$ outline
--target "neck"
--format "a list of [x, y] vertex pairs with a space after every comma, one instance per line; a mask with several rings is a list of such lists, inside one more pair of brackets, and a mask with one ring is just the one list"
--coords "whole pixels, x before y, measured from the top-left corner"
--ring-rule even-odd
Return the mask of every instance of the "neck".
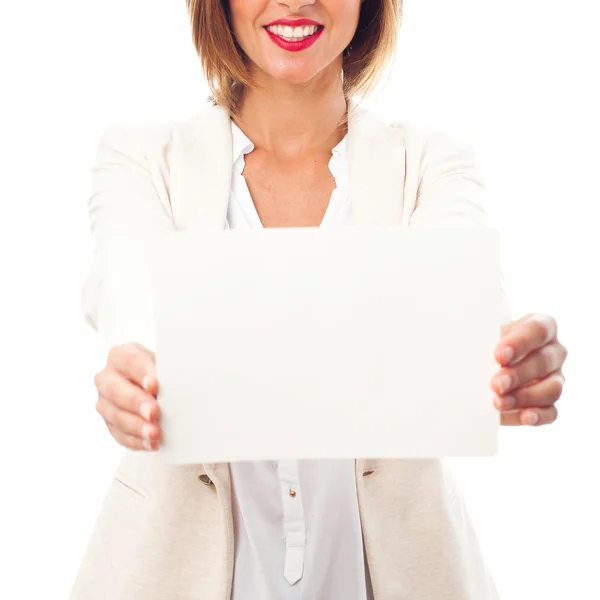
[[339, 66], [333, 63], [310, 82], [293, 85], [277, 81], [263, 73], [254, 73], [253, 78], [259, 84], [256, 89], [249, 88], [244, 91], [239, 110], [234, 119], [236, 123], [254, 143], [255, 147], [282, 157], [293, 157], [317, 151], [330, 152], [333, 147], [338, 144], [346, 133], [347, 127], [343, 122], [347, 108], [346, 100], [344, 96]]

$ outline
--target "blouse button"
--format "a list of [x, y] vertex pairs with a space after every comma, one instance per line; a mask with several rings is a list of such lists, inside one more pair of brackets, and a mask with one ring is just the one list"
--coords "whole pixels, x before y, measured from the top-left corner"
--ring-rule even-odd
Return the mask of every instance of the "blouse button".
[[204, 484], [208, 486], [214, 485], [211, 479], [206, 474], [202, 474], [198, 476], [198, 479]]
[[289, 494], [291, 497], [295, 497], [296, 495], [296, 491], [292, 488], [290, 488], [289, 493]]

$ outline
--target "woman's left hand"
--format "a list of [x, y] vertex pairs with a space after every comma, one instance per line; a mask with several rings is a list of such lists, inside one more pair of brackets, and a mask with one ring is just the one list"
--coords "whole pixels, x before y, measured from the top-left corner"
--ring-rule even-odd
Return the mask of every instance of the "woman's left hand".
[[565, 379], [562, 373], [562, 368], [567, 356], [567, 349], [557, 340], [557, 325], [555, 319], [547, 315], [529, 314], [516, 321], [506, 324], [502, 329], [502, 337], [495, 350], [495, 358], [502, 367], [492, 380], [491, 387], [495, 393], [494, 404], [501, 413], [501, 425], [540, 425], [554, 423], [558, 413], [555, 404], [562, 394]]

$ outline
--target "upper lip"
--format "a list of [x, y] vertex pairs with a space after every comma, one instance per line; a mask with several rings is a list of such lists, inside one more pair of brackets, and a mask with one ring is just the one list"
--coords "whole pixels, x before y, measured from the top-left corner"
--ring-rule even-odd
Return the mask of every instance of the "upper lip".
[[317, 25], [315, 26], [323, 27], [323, 24], [310, 19], [303, 18], [299, 19], [279, 19], [271, 22], [265, 25], [265, 27], [273, 26], [278, 25], [295, 27], [296, 26]]

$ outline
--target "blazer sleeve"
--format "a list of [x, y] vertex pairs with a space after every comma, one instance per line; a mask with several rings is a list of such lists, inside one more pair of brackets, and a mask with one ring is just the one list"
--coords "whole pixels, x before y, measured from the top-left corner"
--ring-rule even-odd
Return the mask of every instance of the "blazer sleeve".
[[[415, 206], [410, 218], [410, 226], [471, 227], [491, 227], [485, 200], [485, 184], [478, 155], [472, 143], [465, 137], [456, 136], [441, 130], [426, 129], [421, 135], [421, 146], [419, 176], [416, 192]], [[506, 292], [504, 275], [501, 271], [502, 305], [502, 323], [506, 323], [514, 319], [514, 313]]]
[[144, 141], [150, 134], [140, 126], [109, 125], [100, 138], [91, 178], [91, 191], [88, 202], [88, 215], [94, 250], [91, 267], [81, 292], [81, 307], [86, 322], [101, 335], [105, 356], [113, 346], [129, 342], [137, 342], [155, 351], [154, 314], [150, 273], [146, 259], [146, 249], [156, 235], [172, 234], [176, 230], [168, 206], [161, 199], [153, 180], [146, 155]]

